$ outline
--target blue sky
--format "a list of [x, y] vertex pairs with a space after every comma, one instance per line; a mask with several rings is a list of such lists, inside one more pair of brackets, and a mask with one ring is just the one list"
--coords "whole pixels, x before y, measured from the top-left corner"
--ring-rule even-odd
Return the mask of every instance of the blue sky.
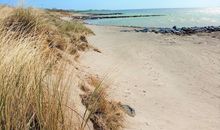
[[[79, 10], [88, 9], [138, 9], [157, 8], [176, 8], [195, 7], [219, 7], [220, 5], [220, 0], [26, 0], [26, 5], [34, 7], [51, 8], [73, 9]], [[16, 5], [18, 0], [0, 0], [0, 3], [14, 5]]]

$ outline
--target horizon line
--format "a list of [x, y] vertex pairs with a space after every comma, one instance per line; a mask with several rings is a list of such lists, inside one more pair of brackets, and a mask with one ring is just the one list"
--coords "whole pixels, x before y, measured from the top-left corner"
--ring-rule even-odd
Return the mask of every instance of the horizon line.
[[[137, 10], [150, 9], [148, 10], [153, 9], [192, 9], [207, 8], [220, 8], [220, 6], [215, 6], [211, 7], [167, 7], [159, 8], [161, 7], [156, 8], [158, 7], [154, 8], [135, 8], [131, 9], [133, 8], [118, 9], [63, 9], [64, 10], [73, 10], [80, 11], [95, 10], [101, 10], [99, 11], [103, 10], [107, 10], [111, 11], [112, 10], [112, 11], [119, 10]], [[61, 9], [63, 8], [49, 8], [52, 9]], [[48, 7], [47, 9], [49, 9]]]
[[[48, 9], [53, 9], [68, 10], [82, 11], [95, 10], [101, 10], [99, 11], [103, 10], [107, 10], [111, 11], [112, 10], [112, 11], [117, 10], [137, 10], [150, 9], [148, 10], [153, 9], [192, 9], [207, 8], [220, 8], [220, 6], [211, 6], [195, 7], [160, 7], [144, 8], [128, 8], [114, 9], [107, 9], [109, 8], [103, 9], [105, 8], [101, 9], [92, 8], [88, 9], [77, 9], [71, 8], [73, 9], [69, 8], [65, 8], [49, 7], [41, 7], [35, 6], [25, 5], [23, 6], [33, 8]], [[18, 5], [2, 4], [1, 2], [0, 5], [10, 6], [14, 7], [18, 7]]]

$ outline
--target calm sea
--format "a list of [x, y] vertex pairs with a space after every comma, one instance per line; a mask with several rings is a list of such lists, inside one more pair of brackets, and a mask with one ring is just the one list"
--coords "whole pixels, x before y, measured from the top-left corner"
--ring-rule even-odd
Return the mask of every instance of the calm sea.
[[204, 26], [220, 26], [220, 7], [216, 8], [204, 8], [184, 9], [148, 9], [128, 10], [107, 10], [93, 11], [89, 11], [89, 13], [124, 13], [121, 15], [165, 15], [163, 16], [151, 17], [131, 18], [104, 19], [92, 20], [87, 20], [86, 22], [90, 24], [103, 25], [108, 25], [125, 26], [129, 26], [150, 27], [172, 27], [175, 25], [178, 27], [190, 27], [199, 26], [197, 27]]

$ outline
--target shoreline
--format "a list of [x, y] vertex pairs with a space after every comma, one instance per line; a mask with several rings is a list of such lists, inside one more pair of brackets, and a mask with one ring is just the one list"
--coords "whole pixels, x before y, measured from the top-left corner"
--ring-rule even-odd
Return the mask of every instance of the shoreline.
[[[89, 25], [104, 26], [121, 27], [130, 28], [128, 29], [130, 30], [123, 30], [123, 31], [128, 32], [132, 31], [137, 32], [147, 33], [148, 32], [164, 34], [181, 35], [190, 35], [200, 33], [206, 33], [219, 32], [220, 30], [220, 25], [214, 26], [215, 25], [203, 26], [193, 26], [189, 27], [185, 26], [178, 27], [175, 25], [172, 26], [174, 27], [147, 27], [135, 26], [111, 25], [107, 25], [93, 24], [86, 21], [87, 20], [106, 19], [113, 19], [113, 17], [122, 18], [124, 19], [132, 17], [145, 17], [145, 15], [139, 15], [123, 16], [117, 16], [119, 15], [118, 14], [122, 14], [124, 13], [106, 13], [100, 14], [90, 13], [86, 13], [84, 14], [76, 15], [72, 15], [70, 18], [73, 20], [77, 20], [81, 21], [85, 24]], [[166, 16], [164, 15], [146, 15], [148, 17], [154, 16]], [[112, 14], [116, 14], [118, 15], [112, 15]], [[132, 30], [131, 31], [130, 29], [134, 29]]]
[[[120, 27], [133, 28], [135, 32], [144, 32], [142, 33], [149, 32], [165, 34], [184, 35], [190, 35], [198, 33], [207, 33], [216, 32], [220, 31], [220, 25], [216, 26], [211, 25], [207, 26], [193, 26], [189, 27], [185, 26], [181, 27], [177, 27], [177, 25], [173, 25], [173, 27], [149, 27], [131, 26], [126, 26], [120, 25], [122, 26], [112, 25], [105, 25], [93, 24], [85, 21], [88, 20], [107, 19], [124, 18], [122, 19], [137, 17], [148, 17], [163, 16], [167, 16], [165, 15], [150, 15], [152, 14], [146, 15], [133, 15], [129, 16], [117, 15], [111, 15], [114, 14], [124, 14], [122, 13], [102, 13], [104, 14], [98, 13], [99, 14], [91, 13], [85, 13], [87, 14], [76, 16], [71, 16], [72, 19], [83, 21], [83, 23], [90, 25], [103, 26], [113, 26]], [[128, 32], [131, 30], [127, 31]], [[126, 31], [125, 29], [124, 31]]]
[[122, 30], [125, 32], [130, 32], [130, 31], [146, 33], [148, 32], [164, 34], [182, 35], [190, 35], [200, 33], [205, 33], [220, 32], [220, 26], [211, 26], [213, 25], [208, 26], [204, 26], [198, 27], [199, 26], [189, 27], [180, 27], [174, 26], [170, 28], [164, 27], [148, 27], [132, 26], [124, 26], [110, 25], [106, 25], [92, 24], [85, 21], [82, 22], [87, 25], [101, 26], [118, 27], [133, 29], [134, 30]]

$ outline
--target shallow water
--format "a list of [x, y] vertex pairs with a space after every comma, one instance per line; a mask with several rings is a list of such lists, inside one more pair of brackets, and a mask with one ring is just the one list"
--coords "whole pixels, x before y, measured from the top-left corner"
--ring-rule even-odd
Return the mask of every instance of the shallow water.
[[87, 12], [91, 13], [124, 13], [121, 15], [166, 15], [164, 16], [149, 17], [129, 18], [119, 18], [105, 19], [89, 20], [85, 21], [90, 24], [105, 25], [127, 26], [151, 27], [172, 27], [175, 25], [178, 27], [190, 27], [199, 26], [197, 27], [206, 26], [219, 26], [220, 24], [220, 7], [216, 8], [204, 8], [184, 9], [148, 9], [128, 10], [110, 10], [90, 11]]

